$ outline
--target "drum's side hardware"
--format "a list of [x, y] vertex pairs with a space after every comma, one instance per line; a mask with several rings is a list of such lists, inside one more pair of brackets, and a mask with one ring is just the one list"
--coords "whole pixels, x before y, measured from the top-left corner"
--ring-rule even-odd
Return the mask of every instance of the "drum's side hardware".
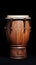
[[26, 18], [23, 19], [24, 23], [24, 34], [25, 32], [25, 26]]
[[11, 26], [12, 28], [12, 23], [13, 19], [11, 17], [10, 22], [10, 34], [12, 30]]
[[[7, 19], [10, 23], [10, 28], [9, 26], [10, 32], [11, 34], [12, 28], [12, 23], [13, 19], [11, 18], [12, 19]], [[7, 30], [7, 26], [5, 26], [4, 29]]]

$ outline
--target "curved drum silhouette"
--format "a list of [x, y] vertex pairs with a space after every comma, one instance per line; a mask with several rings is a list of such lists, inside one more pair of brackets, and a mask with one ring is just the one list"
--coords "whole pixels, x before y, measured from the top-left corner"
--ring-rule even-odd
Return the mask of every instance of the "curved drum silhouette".
[[29, 24], [31, 17], [30, 19], [29, 15], [9, 15], [5, 18], [7, 23], [5, 27], [6, 32], [6, 36], [8, 40], [10, 43], [10, 57], [14, 59], [22, 59], [27, 57], [26, 47], [27, 45], [28, 40], [29, 40], [31, 28], [30, 23]]

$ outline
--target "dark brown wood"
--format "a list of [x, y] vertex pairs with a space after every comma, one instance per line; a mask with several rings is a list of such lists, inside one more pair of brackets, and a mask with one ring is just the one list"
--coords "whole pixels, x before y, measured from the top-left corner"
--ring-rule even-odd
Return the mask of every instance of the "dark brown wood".
[[[28, 42], [30, 36], [30, 31], [31, 31], [30, 29], [32, 28], [30, 27], [29, 20], [28, 21], [27, 20], [25, 21], [25, 27], [24, 27], [24, 22], [20, 20], [16, 20], [11, 23], [13, 25], [11, 27], [12, 30], [11, 30], [11, 33], [10, 33], [10, 30], [9, 27], [10, 27], [10, 23], [8, 22], [7, 27], [6, 27], [7, 29], [6, 29], [6, 36], [8, 40], [10, 42], [10, 47], [12, 47], [12, 48], [10, 48], [10, 57], [13, 57], [14, 54], [14, 57], [16, 59], [16, 57], [18, 55], [17, 59], [20, 58], [19, 55], [21, 55], [21, 58], [22, 56], [25, 58], [27, 56], [27, 53], [26, 53], [26, 46], [27, 46], [27, 42]], [[19, 47], [18, 45], [22, 45], [20, 46], [21, 47], [21, 49], [16, 48]], [[17, 47], [12, 47], [12, 46], [17, 46]], [[24, 29], [25, 29], [25, 32], [24, 32]], [[22, 47], [24, 47], [23, 49]], [[21, 47], [21, 46], [23, 46]]]

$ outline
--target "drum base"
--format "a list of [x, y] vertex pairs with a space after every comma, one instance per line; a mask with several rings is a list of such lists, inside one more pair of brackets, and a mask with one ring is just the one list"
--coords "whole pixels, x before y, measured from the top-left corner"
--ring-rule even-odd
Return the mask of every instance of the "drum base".
[[12, 47], [10, 50], [10, 58], [15, 59], [22, 59], [27, 58], [27, 56], [26, 47]]
[[12, 59], [24, 59], [28, 57], [21, 56], [17, 56], [15, 57], [9, 57]]

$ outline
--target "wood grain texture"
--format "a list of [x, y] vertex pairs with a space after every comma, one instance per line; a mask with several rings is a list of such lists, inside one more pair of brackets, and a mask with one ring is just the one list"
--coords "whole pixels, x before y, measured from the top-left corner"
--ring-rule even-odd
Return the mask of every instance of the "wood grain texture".
[[[30, 34], [30, 30], [31, 28], [28, 20], [27, 22], [26, 20], [25, 24], [25, 28], [24, 27], [24, 22], [20, 20], [16, 20], [18, 21], [13, 21], [12, 24], [11, 28], [12, 30], [10, 34], [10, 23], [8, 21], [6, 32], [7, 39], [10, 41], [11, 45], [13, 44], [14, 45], [21, 45], [26, 46], [28, 39], [29, 41]], [[24, 33], [24, 28], [25, 30], [25, 31]]]

